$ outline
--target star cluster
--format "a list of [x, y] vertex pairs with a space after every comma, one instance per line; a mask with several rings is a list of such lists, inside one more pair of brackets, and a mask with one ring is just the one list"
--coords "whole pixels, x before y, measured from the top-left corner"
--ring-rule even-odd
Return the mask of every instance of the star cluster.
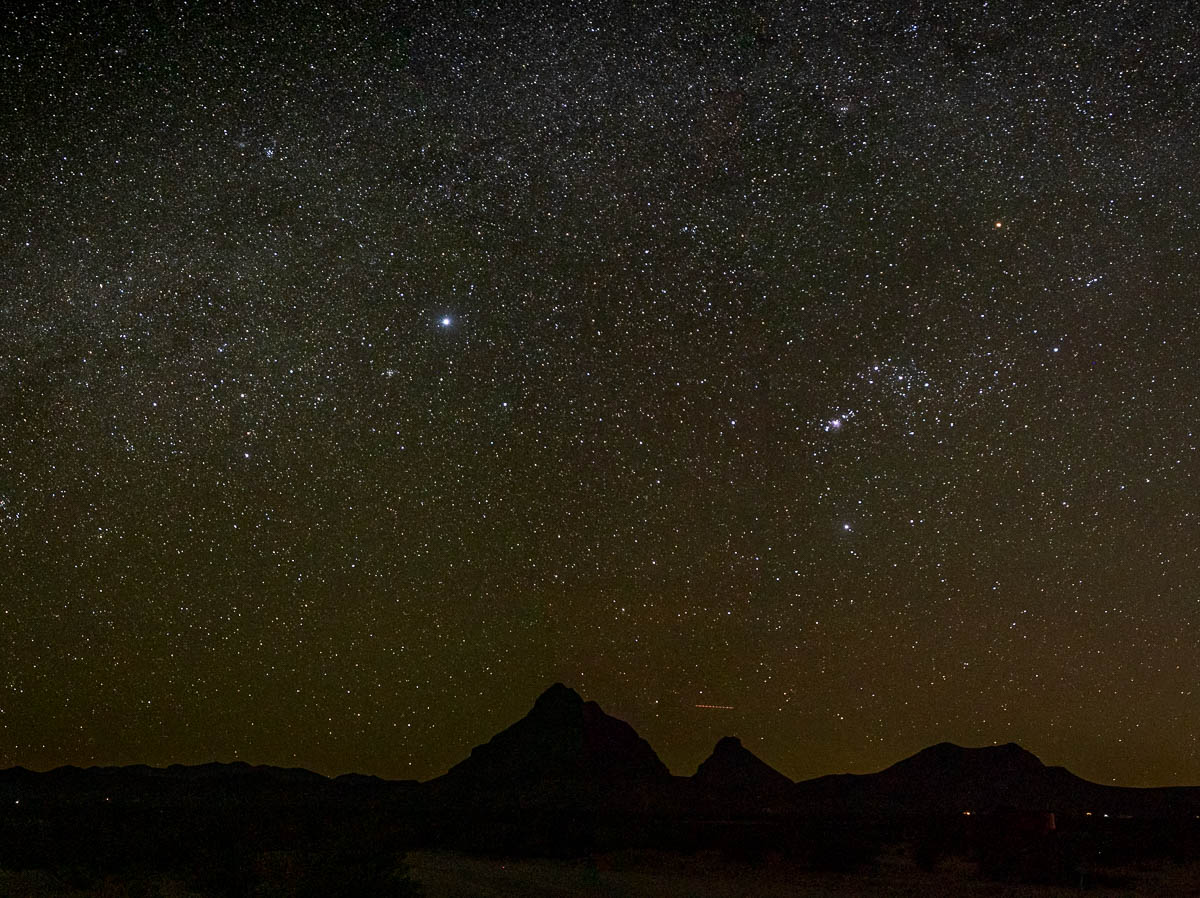
[[1086, 777], [1132, 785], [1200, 782], [1195, 684], [1200, 617], [1198, 447], [1200, 27], [1184, 3], [654, 3], [357, 5], [322, 12], [305, 5], [174, 4], [131, 12], [46, 4], [0, 27], [0, 558], [0, 766], [244, 760], [426, 779], [521, 714], [546, 684], [563, 679], [635, 725], [677, 773], [690, 773], [718, 736], [735, 731], [790, 777], [879, 768], [934, 741], [1015, 742]]

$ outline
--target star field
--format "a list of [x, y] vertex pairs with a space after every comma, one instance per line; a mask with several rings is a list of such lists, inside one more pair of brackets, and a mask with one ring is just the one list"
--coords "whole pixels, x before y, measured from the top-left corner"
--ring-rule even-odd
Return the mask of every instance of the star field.
[[1200, 629], [1200, 374], [1200, 26], [1188, 4], [871, 2], [652, 4], [613, 2], [568, 5], [356, 4], [325, 13], [303, 5], [175, 4], [128, 13], [46, 4], [0, 28], [0, 767], [241, 760], [422, 779], [441, 773], [561, 679], [635, 726], [676, 773], [690, 774], [719, 736], [733, 733], [791, 778], [878, 769], [933, 742], [1014, 742], [1087, 778], [1130, 785], [1200, 783], [1197, 695]]

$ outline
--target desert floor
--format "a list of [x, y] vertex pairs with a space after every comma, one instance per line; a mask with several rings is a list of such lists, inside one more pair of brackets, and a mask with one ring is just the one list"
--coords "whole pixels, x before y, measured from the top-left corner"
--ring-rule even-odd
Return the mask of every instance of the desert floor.
[[492, 859], [441, 852], [413, 852], [407, 857], [414, 877], [425, 886], [427, 898], [496, 898], [500, 896], [611, 898], [745, 898], [750, 895], [765, 898], [822, 898], [826, 896], [908, 896], [924, 898], [935, 896], [1029, 896], [1035, 898], [1088, 895], [1103, 898], [1122, 896], [1200, 896], [1200, 863], [1181, 865], [1162, 863], [1107, 872], [1108, 885], [1089, 884], [1089, 888], [1018, 885], [980, 880], [972, 864], [951, 859], [932, 872], [923, 872], [899, 852], [887, 854], [870, 867], [855, 874], [816, 873], [795, 868], [783, 862], [770, 862], [758, 867], [732, 865], [714, 856], [684, 857], [653, 852], [627, 852], [578, 861]]

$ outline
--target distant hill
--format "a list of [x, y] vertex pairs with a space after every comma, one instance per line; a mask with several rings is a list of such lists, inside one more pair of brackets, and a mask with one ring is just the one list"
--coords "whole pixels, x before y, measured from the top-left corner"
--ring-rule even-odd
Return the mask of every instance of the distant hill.
[[1046, 766], [1036, 756], [1016, 744], [968, 748], [941, 742], [874, 774], [828, 776], [798, 783], [795, 792], [798, 803], [831, 811], [877, 815], [917, 815], [988, 811], [1003, 807], [1056, 813], [1128, 815], [1143, 817], [1185, 817], [1200, 813], [1200, 787], [1177, 787], [1150, 789], [1105, 786], [1084, 780], [1062, 767]]
[[23, 800], [41, 805], [83, 805], [101, 802], [201, 805], [227, 801], [238, 802], [268, 793], [280, 799], [310, 800], [338, 797], [366, 781], [383, 794], [410, 793], [419, 786], [415, 780], [389, 781], [351, 775], [331, 779], [303, 768], [289, 768], [233, 762], [196, 765], [175, 765], [159, 768], [142, 765], [91, 767], [64, 766], [45, 772], [36, 772], [20, 767], [0, 771], [0, 802], [8, 806]]

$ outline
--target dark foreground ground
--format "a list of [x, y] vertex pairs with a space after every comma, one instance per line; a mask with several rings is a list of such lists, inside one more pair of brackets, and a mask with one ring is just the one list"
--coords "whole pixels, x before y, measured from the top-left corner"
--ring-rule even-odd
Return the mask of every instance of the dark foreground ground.
[[[1179, 864], [1161, 860], [1108, 871], [1106, 883], [1077, 886], [1052, 886], [996, 882], [980, 878], [975, 863], [949, 858], [932, 871], [920, 870], [903, 847], [887, 850], [868, 867], [855, 873], [818, 872], [778, 860], [753, 865], [732, 863], [713, 852], [688, 855], [654, 851], [624, 851], [573, 860], [496, 858], [442, 851], [414, 851], [407, 854], [408, 876], [426, 898], [499, 898], [506, 895], [533, 898], [744, 898], [748, 896], [800, 898], [855, 896], [899, 896], [903, 898], [1026, 896], [1030, 898], [1148, 896], [1200, 896], [1200, 863]], [[112, 876], [93, 883], [71, 885], [70, 878], [44, 871], [0, 871], [0, 898], [205, 898], [212, 893], [197, 890], [170, 876], [135, 877]]]
[[504, 896], [607, 898], [739, 898], [752, 895], [764, 898], [818, 898], [824, 896], [892, 896], [924, 898], [939, 896], [1028, 896], [1032, 898], [1146, 896], [1200, 896], [1200, 864], [1179, 865], [1161, 862], [1107, 872], [1121, 884], [1091, 885], [1085, 888], [1004, 883], [980, 879], [974, 864], [951, 859], [932, 872], [922, 871], [899, 850], [882, 855], [870, 868], [851, 874], [815, 872], [780, 862], [754, 866], [732, 866], [718, 856], [682, 856], [653, 852], [618, 853], [574, 862], [535, 859], [501, 860], [439, 852], [413, 852], [408, 858], [414, 878], [421, 883], [428, 898], [498, 898]]
[[996, 896], [1001, 895], [1200, 896], [1200, 815], [1155, 818], [1103, 813], [1061, 814], [1005, 808], [920, 814], [855, 814], [817, 807], [756, 807], [733, 795], [707, 796], [672, 781], [658, 791], [619, 793], [625, 803], [604, 805], [591, 794], [532, 792], [542, 805], [524, 797], [361, 779], [332, 782], [305, 772], [216, 767], [198, 769], [61, 771], [49, 775], [10, 771], [7, 795], [0, 793], [0, 898], [411, 898], [415, 896], [691, 896]]

